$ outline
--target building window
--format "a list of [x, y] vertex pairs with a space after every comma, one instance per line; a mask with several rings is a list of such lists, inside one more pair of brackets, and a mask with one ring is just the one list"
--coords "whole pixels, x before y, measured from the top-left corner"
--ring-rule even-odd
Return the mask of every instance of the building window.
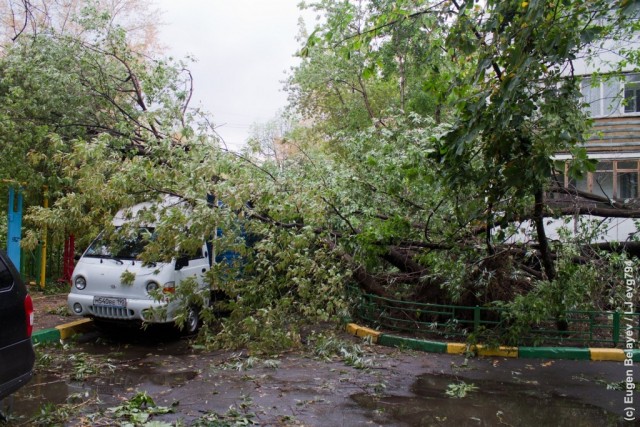
[[639, 169], [638, 160], [632, 161], [616, 161], [616, 180], [617, 182], [616, 197], [620, 199], [625, 199], [636, 198], [640, 196], [638, 185], [639, 181]]
[[581, 83], [581, 91], [586, 111], [593, 117], [604, 117], [620, 115], [621, 91], [621, 85], [619, 80], [613, 79], [593, 82], [591, 78], [585, 78]]
[[625, 102], [624, 109], [624, 113], [635, 113], [640, 112], [640, 82], [635, 81], [633, 82], [628, 82], [625, 84], [624, 95]]
[[585, 111], [592, 117], [596, 118], [601, 117], [605, 117], [620, 116], [624, 114], [631, 114], [640, 113], [640, 74], [628, 74], [622, 79], [616, 78], [600, 81], [587, 77], [582, 80], [581, 87], [582, 99]]
[[581, 92], [586, 110], [590, 115], [592, 117], [597, 117], [602, 116], [602, 104], [601, 87], [601, 83], [592, 83], [591, 79], [584, 79], [581, 83]]
[[626, 173], [618, 173], [618, 188], [617, 192], [619, 198], [624, 199], [635, 198], [638, 194], [638, 174], [625, 172]]
[[591, 193], [608, 198], [614, 198], [613, 185], [613, 162], [608, 161], [599, 161], [596, 170], [592, 175]]
[[[640, 175], [639, 160], [635, 159], [631, 160], [602, 160], [597, 164], [596, 171], [587, 173], [583, 178], [575, 181], [569, 179], [566, 173], [563, 176], [565, 187], [571, 188], [609, 198], [622, 200], [627, 199], [632, 199], [640, 197], [639, 189]], [[566, 166], [568, 169], [568, 162]]]

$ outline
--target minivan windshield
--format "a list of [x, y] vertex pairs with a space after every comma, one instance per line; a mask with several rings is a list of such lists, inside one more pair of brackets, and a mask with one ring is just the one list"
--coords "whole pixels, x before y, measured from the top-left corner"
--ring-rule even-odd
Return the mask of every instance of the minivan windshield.
[[84, 254], [85, 257], [106, 258], [133, 260], [138, 259], [147, 244], [151, 241], [155, 239], [154, 229], [149, 227], [141, 227], [132, 232], [127, 237], [112, 241], [105, 239], [102, 233], [94, 240]]

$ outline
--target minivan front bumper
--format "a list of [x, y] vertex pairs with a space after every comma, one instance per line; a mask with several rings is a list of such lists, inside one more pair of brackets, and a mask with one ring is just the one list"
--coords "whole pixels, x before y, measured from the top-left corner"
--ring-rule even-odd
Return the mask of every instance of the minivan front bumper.
[[175, 304], [165, 302], [146, 299], [133, 299], [125, 298], [126, 302], [124, 306], [114, 306], [94, 305], [94, 296], [75, 293], [68, 294], [68, 307], [71, 313], [81, 316], [112, 320], [133, 321], [137, 320], [154, 323], [163, 323], [172, 322], [174, 318]]

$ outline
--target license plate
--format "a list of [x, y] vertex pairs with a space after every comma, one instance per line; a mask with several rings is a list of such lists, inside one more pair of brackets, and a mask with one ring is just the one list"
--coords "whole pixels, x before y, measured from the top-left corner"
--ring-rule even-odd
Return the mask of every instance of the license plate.
[[126, 307], [126, 298], [110, 297], [99, 297], [95, 296], [93, 300], [93, 304], [97, 306], [120, 307]]

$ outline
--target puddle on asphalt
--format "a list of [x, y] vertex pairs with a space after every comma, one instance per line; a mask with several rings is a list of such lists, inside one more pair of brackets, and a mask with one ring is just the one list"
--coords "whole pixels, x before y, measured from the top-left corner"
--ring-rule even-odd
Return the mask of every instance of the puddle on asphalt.
[[40, 408], [47, 404], [52, 404], [54, 405], [66, 403], [68, 397], [76, 393], [80, 392], [80, 388], [76, 389], [54, 375], [43, 375], [39, 376], [34, 376], [28, 385], [11, 395], [1, 402], [1, 408], [3, 413], [12, 417], [23, 417], [30, 418], [40, 412]]
[[[65, 380], [51, 371], [36, 373], [29, 383], [0, 403], [0, 411], [14, 419], [21, 420], [18, 424], [39, 414], [44, 406], [48, 404], [55, 405], [92, 400], [100, 407], [107, 408], [120, 403], [120, 396], [131, 395], [130, 390], [143, 389], [148, 390], [180, 387], [197, 376], [198, 372], [191, 367], [179, 365], [178, 357], [194, 354], [187, 339], [180, 339], [176, 333], [168, 333], [166, 329], [151, 328], [143, 333], [133, 330], [113, 330], [117, 333], [117, 338], [108, 334], [93, 334], [78, 347], [77, 351], [89, 355], [104, 356], [104, 366], [98, 375], [91, 372], [85, 380]], [[106, 367], [111, 361], [116, 365], [115, 371]]]
[[574, 427], [590, 427], [617, 426], [621, 421], [621, 417], [598, 407], [567, 398], [545, 395], [537, 396], [515, 384], [510, 384], [478, 380], [464, 380], [468, 384], [473, 384], [478, 388], [462, 398], [452, 398], [445, 394], [449, 384], [458, 382], [455, 377], [446, 375], [424, 375], [419, 377], [412, 387], [413, 397], [401, 396], [384, 396], [377, 399], [365, 393], [352, 395], [352, 399], [362, 408], [368, 411], [377, 423], [389, 425], [399, 423], [411, 426], [429, 426], [448, 425], [471, 426], [535, 426], [570, 425]]
[[115, 388], [124, 389], [135, 387], [144, 384], [150, 384], [158, 386], [173, 387], [181, 386], [190, 380], [196, 377], [198, 373], [194, 371], [162, 372], [155, 372], [143, 368], [124, 371], [116, 371], [94, 379], [91, 384], [94, 388], [99, 387], [108, 387], [110, 391]]
[[169, 387], [177, 387], [183, 385], [197, 376], [199, 372], [193, 371], [159, 372], [155, 370], [153, 366], [145, 366], [132, 369], [110, 372], [98, 377], [91, 378], [84, 381], [65, 381], [54, 375], [48, 374], [35, 374], [30, 383], [6, 399], [2, 404], [3, 412], [22, 419], [29, 419], [38, 414], [45, 403], [54, 405], [68, 403], [78, 399], [82, 401], [91, 398], [104, 403], [100, 406], [108, 407], [112, 406], [117, 402], [116, 395], [129, 389], [143, 388], [147, 390], [150, 386]]

